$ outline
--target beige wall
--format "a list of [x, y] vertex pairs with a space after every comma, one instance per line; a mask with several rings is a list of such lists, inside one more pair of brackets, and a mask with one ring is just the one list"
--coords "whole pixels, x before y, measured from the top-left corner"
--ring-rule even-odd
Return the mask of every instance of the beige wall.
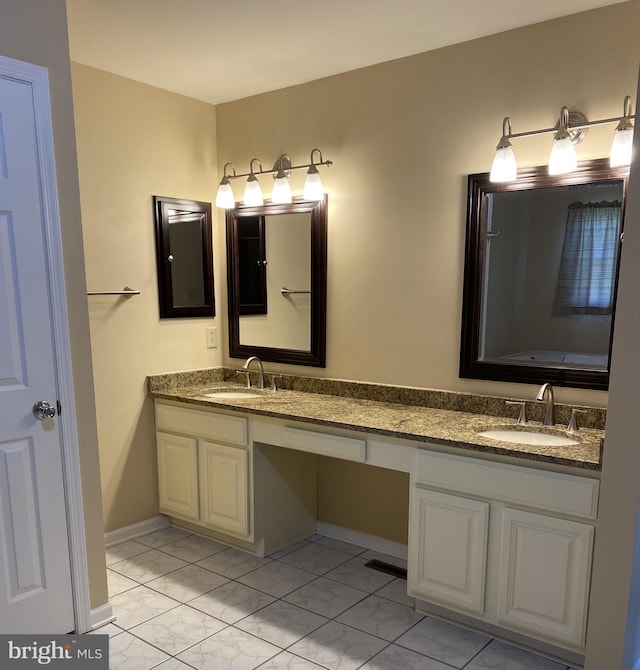
[[63, 0], [0, 0], [0, 54], [46, 67], [49, 71], [50, 90], [65, 271], [74, 386], [76, 398], [76, 412], [79, 441], [91, 603], [92, 608], [104, 603], [107, 599], [99, 472], [90, 345], [88, 323], [77, 170], [65, 4]]
[[[109, 531], [158, 515], [158, 502], [153, 407], [146, 394], [145, 379], [151, 373], [216, 366], [221, 363], [221, 349], [206, 349], [205, 327], [219, 325], [221, 318], [159, 319], [152, 196], [158, 195], [212, 202], [217, 184], [215, 107], [81, 65], [73, 64], [72, 70], [87, 280], [89, 290], [116, 290], [128, 285], [140, 290], [142, 295], [130, 298], [90, 297], [89, 306], [104, 509], [104, 531]], [[223, 280], [218, 261], [224, 241], [214, 232], [217, 315], [223, 314], [220, 296]], [[219, 341], [225, 341], [220, 326]]]
[[[537, 389], [532, 386], [458, 378], [466, 203], [466, 174], [489, 170], [504, 115], [512, 118], [514, 132], [554, 126], [562, 104], [579, 109], [592, 119], [620, 115], [625, 94], [635, 94], [640, 48], [636, 35], [640, 19], [640, 2], [634, 1], [521, 29], [218, 106], [218, 164], [233, 160], [239, 171], [245, 171], [252, 156], [267, 164], [286, 151], [297, 164], [305, 161], [312, 147], [318, 147], [335, 166], [320, 171], [329, 199], [328, 263], [327, 368], [307, 370], [305, 374], [532, 399]], [[349, 492], [333, 486], [337, 465], [320, 476], [319, 500], [331, 500], [331, 505], [320, 505], [321, 520], [391, 538], [398, 528], [381, 520], [375, 527], [359, 522], [355, 504], [366, 510], [375, 504], [378, 491], [363, 477], [354, 477]], [[521, 166], [545, 164], [550, 147], [550, 137], [513, 142]], [[580, 160], [607, 156], [613, 127], [591, 129], [588, 138], [578, 149]], [[557, 401], [606, 407], [607, 392], [562, 388], [556, 392]], [[407, 492], [392, 474], [383, 485], [389, 499], [402, 500]], [[301, 193], [304, 174], [294, 173], [293, 193]], [[269, 368], [284, 371], [296, 369], [270, 363]], [[241, 187], [235, 183], [236, 197], [241, 198]]]

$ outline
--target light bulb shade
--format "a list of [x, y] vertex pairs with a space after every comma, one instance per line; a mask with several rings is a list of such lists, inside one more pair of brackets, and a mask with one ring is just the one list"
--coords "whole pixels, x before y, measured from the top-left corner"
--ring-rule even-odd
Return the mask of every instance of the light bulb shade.
[[508, 182], [517, 180], [517, 163], [511, 144], [497, 149], [492, 165], [489, 178], [491, 182]]
[[548, 170], [549, 175], [558, 175], [567, 173], [576, 170], [577, 166], [577, 156], [573, 145], [570, 138], [558, 138], [554, 139], [549, 159]]
[[216, 202], [215, 200], [216, 207], [227, 209], [233, 209], [235, 206], [235, 197], [230, 183], [228, 181], [225, 183], [220, 183], [216, 196]]
[[264, 202], [262, 191], [259, 183], [256, 177], [253, 174], [253, 180], [250, 176], [246, 184], [244, 194], [244, 204], [248, 206], [261, 206]]
[[306, 176], [303, 192], [304, 199], [310, 201], [319, 201], [323, 199], [324, 195], [324, 191], [321, 179], [317, 169], [312, 172], [310, 169]]
[[271, 198], [273, 203], [284, 204], [288, 204], [292, 202], [292, 195], [288, 176], [284, 175], [282, 176], [278, 176], [275, 180]]
[[614, 134], [614, 138], [611, 146], [610, 155], [610, 167], [616, 167], [630, 165], [632, 157], [633, 139], [633, 127], [629, 128], [617, 129]]

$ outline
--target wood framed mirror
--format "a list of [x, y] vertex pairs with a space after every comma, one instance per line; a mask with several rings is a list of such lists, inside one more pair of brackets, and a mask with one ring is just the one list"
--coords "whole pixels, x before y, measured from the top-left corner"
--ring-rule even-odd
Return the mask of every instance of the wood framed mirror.
[[160, 318], [208, 317], [215, 316], [211, 207], [211, 203], [158, 196], [154, 196], [157, 270]]
[[244, 358], [254, 354], [267, 361], [324, 367], [326, 359], [327, 213], [327, 196], [323, 200], [311, 202], [296, 197], [291, 204], [266, 203], [258, 207], [239, 206], [226, 212], [229, 334], [229, 352], [231, 357]]
[[576, 172], [551, 178], [546, 167], [519, 170], [517, 182], [491, 184], [488, 173], [469, 175], [460, 365], [460, 377], [527, 383], [550, 383], [561, 386], [597, 389], [608, 389], [609, 365], [628, 168], [610, 168], [606, 159], [581, 162]]

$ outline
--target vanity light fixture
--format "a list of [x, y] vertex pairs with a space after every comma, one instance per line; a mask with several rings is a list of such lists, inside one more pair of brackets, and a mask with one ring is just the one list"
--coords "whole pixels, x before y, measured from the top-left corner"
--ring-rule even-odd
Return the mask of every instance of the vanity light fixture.
[[290, 174], [289, 170], [291, 166], [290, 157], [286, 154], [282, 154], [277, 162], [278, 168], [275, 177], [274, 186], [272, 192], [272, 202], [280, 204], [290, 204], [292, 201], [292, 194], [289, 180]]
[[496, 152], [490, 172], [490, 180], [493, 182], [504, 182], [515, 181], [517, 178], [517, 165], [515, 155], [509, 137], [512, 134], [511, 129], [511, 121], [508, 117], [503, 120], [503, 134], [496, 148]]
[[[223, 174], [216, 197], [216, 206], [225, 209], [234, 209], [235, 201], [230, 182], [232, 179], [248, 177], [244, 193], [244, 205], [259, 206], [263, 204], [262, 191], [257, 177], [264, 174], [272, 174], [275, 180], [271, 198], [273, 203], [292, 203], [291, 187], [289, 181], [290, 173], [294, 170], [307, 169], [303, 196], [305, 200], [316, 201], [322, 200], [324, 194], [322, 184], [318, 170], [319, 166], [329, 167], [334, 163], [330, 160], [324, 160], [320, 149], [314, 148], [311, 152], [310, 164], [292, 165], [290, 156], [282, 153], [271, 169], [264, 170], [258, 158], [253, 158], [250, 163], [250, 172], [237, 175], [234, 165], [229, 162], [224, 165]], [[253, 163], [258, 162], [259, 170], [254, 170]], [[314, 161], [314, 155], [317, 151], [319, 160]], [[232, 170], [232, 174], [227, 173], [228, 166]]]
[[[253, 206], [262, 206], [264, 201], [262, 191], [259, 182], [253, 169], [253, 165], [254, 161], [257, 161], [260, 167], [260, 172], [263, 172], [262, 165], [258, 158], [253, 158], [250, 162], [250, 172], [245, 186], [244, 195], [244, 201], [246, 205]], [[235, 201], [232, 206], [233, 208], [235, 205]]]
[[232, 163], [225, 163], [223, 170], [223, 177], [219, 185], [216, 197], [216, 207], [228, 209], [235, 207], [235, 201], [233, 191], [230, 182], [230, 178], [227, 174], [227, 167], [230, 166], [233, 170], [233, 176], [236, 176], [235, 168]]
[[620, 120], [615, 130], [610, 153], [610, 167], [616, 167], [630, 164], [632, 157], [633, 133], [633, 124], [631, 121], [632, 116], [631, 111], [631, 97], [627, 96], [624, 101], [624, 115]]
[[572, 138], [569, 132], [569, 108], [562, 106], [559, 127], [554, 137], [548, 163], [548, 171], [550, 175], [559, 175], [574, 171], [577, 167], [577, 156]]
[[316, 148], [311, 151], [310, 164], [305, 180], [303, 194], [304, 199], [310, 201], [317, 201], [322, 200], [324, 193], [322, 182], [318, 171], [313, 159], [314, 155], [314, 151], [318, 153], [320, 160], [318, 164], [323, 165], [323, 159], [322, 154], [319, 149]]
[[577, 161], [575, 146], [583, 140], [589, 127], [617, 122], [610, 154], [610, 166], [615, 167], [630, 164], [631, 159], [633, 132], [633, 124], [631, 120], [636, 118], [631, 112], [631, 96], [626, 96], [624, 100], [624, 111], [623, 116], [592, 121], [588, 121], [584, 115], [576, 111], [570, 111], [565, 105], [561, 109], [559, 122], [556, 127], [517, 133], [512, 133], [511, 120], [508, 116], [503, 121], [503, 129], [502, 136], [496, 148], [496, 153], [490, 173], [490, 182], [508, 182], [517, 180], [517, 164], [511, 143], [513, 139], [553, 133], [554, 137], [548, 165], [549, 175], [560, 175], [577, 169]]

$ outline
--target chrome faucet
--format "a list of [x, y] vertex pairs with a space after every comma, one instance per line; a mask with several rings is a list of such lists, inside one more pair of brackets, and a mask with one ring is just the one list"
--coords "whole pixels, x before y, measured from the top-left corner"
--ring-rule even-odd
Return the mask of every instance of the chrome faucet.
[[250, 377], [248, 373], [249, 367], [252, 362], [255, 361], [258, 363], [259, 372], [258, 383], [258, 389], [264, 389], [264, 369], [262, 361], [256, 356], [250, 356], [247, 360], [243, 366], [243, 370], [247, 370], [247, 387], [251, 387]]
[[536, 397], [536, 400], [541, 401], [546, 401], [546, 405], [545, 414], [543, 422], [543, 426], [551, 426], [555, 425], [554, 412], [554, 394], [552, 385], [549, 383], [545, 383], [539, 390]]

